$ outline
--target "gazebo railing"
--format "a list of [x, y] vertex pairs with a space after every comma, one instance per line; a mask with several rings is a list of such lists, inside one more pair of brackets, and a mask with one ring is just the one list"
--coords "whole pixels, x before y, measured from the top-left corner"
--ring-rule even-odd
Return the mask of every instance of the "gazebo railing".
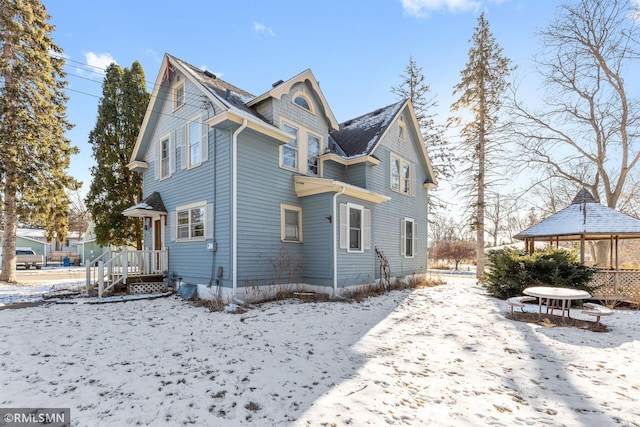
[[605, 270], [603, 269], [596, 272], [589, 286], [593, 288], [591, 292], [594, 298], [610, 302], [621, 301], [640, 302], [640, 270]]

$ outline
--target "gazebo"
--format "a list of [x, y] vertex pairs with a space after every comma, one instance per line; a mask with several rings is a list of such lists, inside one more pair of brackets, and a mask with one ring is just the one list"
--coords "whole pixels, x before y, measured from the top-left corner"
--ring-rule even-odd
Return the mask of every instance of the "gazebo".
[[591, 284], [598, 288], [596, 297], [602, 297], [607, 299], [640, 300], [640, 270], [620, 269], [618, 253], [619, 239], [640, 239], [640, 220], [610, 208], [603, 206], [597, 202], [589, 191], [583, 188], [572, 201], [571, 205], [516, 235], [515, 239], [524, 240], [527, 252], [532, 254], [535, 241], [547, 242], [558, 247], [560, 242], [580, 242], [580, 262], [585, 263], [585, 242], [590, 241], [609, 241], [608, 260], [597, 260], [597, 272]]

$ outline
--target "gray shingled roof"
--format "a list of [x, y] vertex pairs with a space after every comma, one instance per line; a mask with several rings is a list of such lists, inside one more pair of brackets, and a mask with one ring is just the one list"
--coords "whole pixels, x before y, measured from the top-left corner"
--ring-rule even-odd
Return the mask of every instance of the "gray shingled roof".
[[199, 69], [192, 65], [175, 57], [169, 55], [172, 61], [178, 63], [222, 102], [228, 107], [234, 107], [240, 110], [258, 118], [264, 122], [264, 118], [253, 109], [245, 104], [255, 98], [255, 96], [219, 78], [213, 73]]
[[526, 239], [545, 240], [557, 237], [561, 240], [580, 240], [581, 236], [589, 240], [596, 240], [617, 236], [624, 239], [640, 238], [640, 220], [611, 208], [606, 207], [596, 202], [592, 195], [585, 188], [577, 194], [570, 206], [562, 210], [531, 227], [513, 237], [522, 240]]
[[164, 205], [160, 195], [158, 192], [154, 192], [139, 203], [133, 206], [126, 209], [123, 213], [125, 216], [127, 212], [131, 212], [136, 210], [140, 210], [152, 212], [166, 213], [167, 211]]
[[369, 155], [378, 141], [406, 101], [401, 101], [396, 103], [350, 120], [340, 124], [338, 131], [331, 132], [331, 136], [344, 152], [347, 158], [359, 157]]

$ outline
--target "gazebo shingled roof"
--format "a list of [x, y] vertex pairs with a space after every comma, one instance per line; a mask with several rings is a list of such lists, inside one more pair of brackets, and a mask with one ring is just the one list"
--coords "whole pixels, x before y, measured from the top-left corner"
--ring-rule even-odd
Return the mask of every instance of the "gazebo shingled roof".
[[612, 238], [625, 239], [640, 239], [640, 220], [628, 215], [602, 205], [597, 202], [588, 190], [582, 189], [573, 200], [571, 205], [514, 236], [515, 239], [533, 241], [555, 241], [598, 240], [607, 240]]

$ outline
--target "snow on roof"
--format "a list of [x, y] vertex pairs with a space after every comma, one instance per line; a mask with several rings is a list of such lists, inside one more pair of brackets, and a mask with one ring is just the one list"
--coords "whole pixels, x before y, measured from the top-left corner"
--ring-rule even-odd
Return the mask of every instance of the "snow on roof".
[[333, 138], [343, 150], [347, 158], [351, 158], [369, 155], [378, 141], [400, 109], [404, 105], [405, 101], [401, 101], [347, 121], [340, 124], [340, 129], [330, 134]]
[[576, 197], [570, 206], [562, 210], [518, 234], [514, 237], [521, 240], [528, 239], [558, 237], [562, 240], [577, 240], [583, 235], [588, 239], [596, 239], [605, 236], [616, 235], [622, 238], [640, 238], [640, 220], [618, 211], [604, 206], [596, 202], [592, 195], [583, 189]]
[[154, 192], [142, 201], [137, 204], [126, 209], [122, 213], [126, 215], [128, 212], [132, 212], [136, 210], [145, 210], [159, 212], [167, 212], [160, 195], [158, 192]]

